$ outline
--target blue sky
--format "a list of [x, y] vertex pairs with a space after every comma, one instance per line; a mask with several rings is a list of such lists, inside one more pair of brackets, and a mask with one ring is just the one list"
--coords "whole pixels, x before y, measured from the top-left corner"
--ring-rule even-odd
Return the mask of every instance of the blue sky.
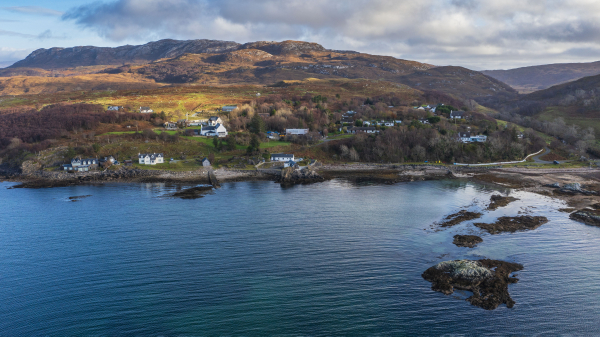
[[0, 0], [0, 67], [9, 65], [39, 48], [68, 47], [81, 45], [114, 46], [126, 44], [140, 44], [164, 38], [187, 39], [213, 39], [235, 41], [241, 43], [262, 40], [301, 40], [322, 43], [326, 48], [354, 50], [375, 54], [387, 55], [439, 65], [459, 65], [474, 69], [498, 69], [549, 63], [598, 61], [600, 53], [600, 0], [504, 0], [500, 1], [488, 0], [264, 0], [72, 0], [43, 1], [39, 0]]

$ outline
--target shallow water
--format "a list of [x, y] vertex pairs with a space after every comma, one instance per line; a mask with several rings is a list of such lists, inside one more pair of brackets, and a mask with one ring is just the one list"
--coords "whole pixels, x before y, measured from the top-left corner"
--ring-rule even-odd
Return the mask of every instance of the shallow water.
[[[285, 188], [270, 182], [230, 183], [201, 199], [184, 200], [168, 197], [182, 186], [159, 184], [121, 184], [43, 189], [5, 189], [13, 184], [0, 184], [0, 335], [88, 335], [322, 335], [341, 334], [364, 335], [599, 335], [600, 305], [597, 298], [600, 293], [600, 229], [575, 222], [556, 210], [565, 206], [559, 201], [526, 192], [510, 193], [521, 200], [487, 214], [480, 221], [492, 221], [501, 215], [516, 215], [519, 211], [548, 217], [550, 222], [533, 231], [492, 236], [481, 232], [469, 222], [438, 232], [430, 224], [464, 207], [475, 210], [486, 206], [493, 189], [471, 183], [452, 181], [417, 182], [392, 185], [358, 185], [336, 180], [318, 184]], [[440, 260], [484, 257], [519, 262], [526, 268], [518, 273], [519, 283], [508, 287], [516, 307], [485, 311], [463, 300], [469, 293], [459, 291], [449, 297], [433, 291], [420, 274]], [[452, 245], [453, 234], [479, 233], [485, 241], [473, 250]], [[73, 203], [68, 197], [92, 195]]]

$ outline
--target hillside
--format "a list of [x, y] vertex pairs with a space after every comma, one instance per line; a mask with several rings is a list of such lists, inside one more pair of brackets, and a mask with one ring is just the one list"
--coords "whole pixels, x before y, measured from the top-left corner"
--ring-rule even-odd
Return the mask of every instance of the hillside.
[[[408, 85], [420, 90], [435, 90], [450, 94], [461, 100], [502, 93], [510, 97], [517, 93], [508, 86], [478, 72], [459, 67], [435, 67], [429, 64], [383, 56], [347, 51], [329, 50], [316, 43], [297, 41], [272, 42], [262, 41], [243, 44], [211, 40], [191, 40], [187, 41], [163, 40], [139, 46], [124, 46], [115, 48], [85, 47], [40, 49], [8, 68], [0, 70], [0, 77], [17, 77], [44, 78], [44, 80], [17, 81], [21, 85], [15, 85], [14, 81], [3, 80], [0, 95], [51, 92], [51, 83], [55, 82], [59, 90], [97, 90], [98, 86], [82, 79], [94, 75], [118, 75], [122, 77], [108, 76], [106, 81], [122, 78], [126, 83], [118, 89], [135, 89], [135, 81], [140, 80], [140, 88], [148, 88], [149, 83], [157, 86], [170, 84], [217, 85], [249, 84], [256, 85], [270, 85], [281, 81], [310, 79], [356, 79], [381, 80]], [[28, 88], [27, 83], [36, 84], [38, 88]], [[39, 89], [39, 82], [44, 82], [45, 89]], [[65, 86], [71, 80], [78, 84]], [[112, 84], [101, 86], [112, 88], [117, 86]], [[99, 82], [106, 82], [100, 77], [96, 77]]]
[[593, 127], [600, 134], [600, 75], [596, 75], [583, 78], [575, 81], [562, 84], [528, 94], [522, 95], [515, 99], [509, 99], [498, 97], [493, 100], [484, 101], [480, 99], [480, 103], [503, 112], [508, 112], [515, 113], [522, 116], [529, 116], [542, 121], [554, 121], [560, 117], [568, 124], [575, 124], [585, 129], [589, 127]]
[[570, 63], [554, 64], [525, 67], [507, 70], [490, 70], [482, 71], [482, 73], [505, 83], [516, 89], [521, 93], [530, 93], [534, 91], [548, 88], [555, 85], [564, 83], [586, 77], [600, 74], [600, 61], [588, 63]]

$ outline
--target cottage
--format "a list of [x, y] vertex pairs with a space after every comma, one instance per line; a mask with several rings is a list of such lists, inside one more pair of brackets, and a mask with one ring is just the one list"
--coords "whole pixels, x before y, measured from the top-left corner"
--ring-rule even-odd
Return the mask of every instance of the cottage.
[[64, 171], [74, 171], [81, 172], [88, 171], [92, 168], [96, 168], [98, 165], [98, 160], [96, 159], [89, 159], [73, 158], [70, 164], [68, 164], [62, 165]]
[[294, 154], [272, 154], [271, 157], [271, 161], [286, 162], [290, 161], [294, 161]]
[[204, 168], [205, 167], [211, 166], [211, 164], [208, 158], [207, 159], [206, 157], [201, 160], [201, 164]]
[[347, 111], [346, 114], [351, 115], [353, 115], [357, 113], [354, 111]]
[[164, 126], [167, 130], [176, 130], [177, 128], [177, 124], [173, 122], [166, 122], [165, 121]]
[[206, 125], [208, 124], [208, 120], [204, 119], [200, 120], [189, 120], [187, 123], [188, 126], [197, 126]]
[[139, 113], [153, 113], [154, 111], [149, 107], [140, 107], [139, 111], [141, 112]]
[[308, 133], [309, 131], [309, 129], [285, 129], [286, 135], [303, 135]]
[[419, 122], [423, 124], [430, 124], [428, 120], [426, 119], [420, 119]]
[[392, 121], [387, 121], [383, 122], [383, 125], [387, 127], [392, 127], [394, 126], [394, 122]]
[[375, 127], [354, 127], [350, 129], [349, 128], [348, 133], [356, 134], [357, 133], [371, 133], [369, 134], [375, 133], [379, 133], [379, 129], [378, 131]]
[[164, 157], [162, 153], [153, 153], [151, 154], [138, 154], [139, 162], [139, 164], [148, 165], [154, 165], [164, 163]]
[[107, 111], [119, 111], [123, 109], [123, 106], [108, 106]]
[[363, 121], [362, 125], [365, 126], [370, 126], [371, 124], [371, 122], [367, 121]]
[[465, 111], [451, 111], [450, 116], [451, 119], [462, 119], [466, 118], [466, 115]]
[[197, 135], [201, 136], [214, 137], [221, 137], [219, 138], [225, 137], [229, 134], [228, 133], [225, 127], [221, 124], [217, 124], [214, 126], [205, 126], [207, 127], [202, 126], [200, 130], [194, 130], [196, 134]]
[[397, 124], [401, 124], [402, 122], [402, 120], [395, 120], [394, 123]]
[[227, 112], [228, 113], [233, 111], [237, 109], [239, 107], [236, 105], [232, 105], [228, 106], [223, 106], [222, 109], [223, 112]]
[[460, 132], [459, 135], [459, 140], [463, 142], [464, 143], [486, 142], [487, 140], [487, 136], [483, 135], [473, 135], [472, 136], [470, 132]]
[[221, 124], [223, 123], [222, 119], [218, 116], [211, 116], [208, 120], [208, 125], [211, 126], [216, 126], [217, 124]]

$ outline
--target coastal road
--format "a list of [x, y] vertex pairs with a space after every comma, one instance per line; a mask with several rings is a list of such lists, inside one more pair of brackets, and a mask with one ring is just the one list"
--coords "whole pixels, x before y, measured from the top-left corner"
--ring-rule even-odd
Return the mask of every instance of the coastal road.
[[552, 151], [547, 147], [546, 147], [544, 152], [538, 155], [532, 157], [533, 161], [537, 163], [551, 164], [554, 162], [550, 161], [545, 161], [540, 159], [540, 157], [544, 156], [550, 153]]

